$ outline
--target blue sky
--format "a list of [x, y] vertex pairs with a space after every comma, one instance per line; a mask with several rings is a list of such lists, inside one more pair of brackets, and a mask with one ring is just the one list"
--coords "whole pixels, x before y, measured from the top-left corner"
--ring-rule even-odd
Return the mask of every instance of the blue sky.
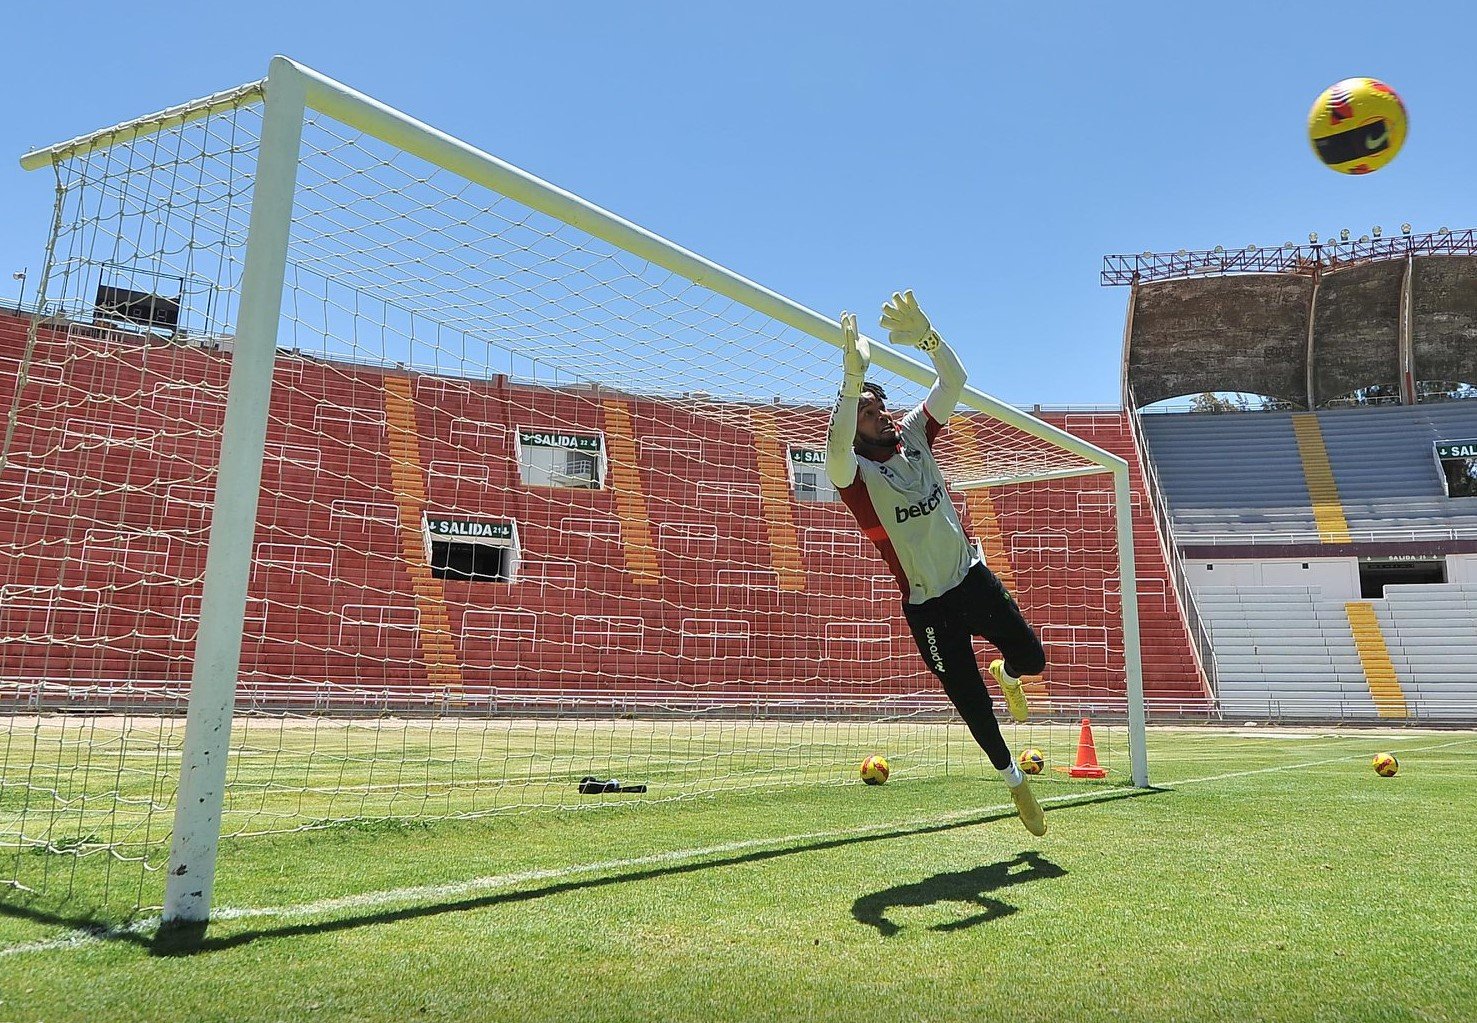
[[[1470, 4], [1214, 4], [792, 3], [405, 3], [103, 4], [17, 5], [5, 17], [12, 44], [0, 74], [9, 107], [0, 119], [0, 301], [17, 297], [11, 270], [40, 268], [52, 199], [49, 173], [20, 171], [21, 152], [264, 76], [271, 54], [284, 53], [825, 313], [858, 308], [866, 325], [891, 291], [910, 286], [971, 370], [971, 383], [1015, 403], [1115, 404], [1126, 291], [1097, 284], [1104, 253], [1265, 244], [1410, 222], [1417, 231], [1474, 226], [1470, 189], [1477, 158], [1467, 54], [1477, 18]], [[1319, 166], [1304, 136], [1306, 110], [1323, 87], [1353, 74], [1380, 77], [1401, 92], [1413, 121], [1405, 150], [1389, 168], [1366, 178], [1345, 178]]]

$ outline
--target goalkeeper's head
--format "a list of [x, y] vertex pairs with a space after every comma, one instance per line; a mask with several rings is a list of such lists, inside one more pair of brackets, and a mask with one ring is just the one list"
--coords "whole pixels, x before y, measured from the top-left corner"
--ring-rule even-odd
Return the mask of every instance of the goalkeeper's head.
[[895, 423], [887, 409], [885, 391], [880, 384], [870, 381], [863, 384], [857, 412], [857, 426], [854, 446], [861, 455], [878, 460], [877, 455], [883, 452], [880, 460], [885, 460], [901, 440]]

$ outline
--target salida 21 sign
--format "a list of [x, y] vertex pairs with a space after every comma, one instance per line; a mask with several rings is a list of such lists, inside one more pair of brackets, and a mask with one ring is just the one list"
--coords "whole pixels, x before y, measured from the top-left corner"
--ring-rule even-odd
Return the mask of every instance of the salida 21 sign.
[[429, 533], [434, 537], [444, 539], [488, 539], [511, 540], [513, 536], [513, 526], [512, 522], [482, 521], [438, 518], [434, 519], [428, 518], [426, 522]]

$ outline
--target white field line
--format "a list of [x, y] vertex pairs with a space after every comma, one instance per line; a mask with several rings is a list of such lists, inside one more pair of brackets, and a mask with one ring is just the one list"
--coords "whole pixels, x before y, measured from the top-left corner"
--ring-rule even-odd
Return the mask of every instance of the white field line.
[[[1237, 771], [1161, 784], [1155, 787], [1171, 789], [1186, 785], [1212, 782], [1262, 774], [1298, 770], [1359, 759], [1369, 756], [1366, 752], [1292, 764]], [[1469, 737], [1426, 746], [1401, 748], [1399, 753], [1425, 752], [1472, 744], [1477, 738]]]
[[[375, 909], [440, 900], [463, 900], [471, 896], [513, 888], [533, 882], [560, 881], [581, 877], [727, 856], [757, 850], [858, 837], [956, 823], [987, 813], [1014, 809], [1008, 802], [943, 814], [832, 830], [749, 840], [583, 864], [480, 877], [449, 884], [405, 887], [292, 905], [265, 907], [222, 907], [211, 912], [211, 921], [222, 921], [265, 918], [284, 919], [312, 918], [349, 910]], [[154, 932], [162, 922], [159, 917], [148, 917], [121, 927], [77, 929], [52, 938], [0, 948], [0, 957], [81, 947], [88, 944]], [[1155, 786], [1164, 789], [1305, 769], [1364, 758], [1368, 754], [1361, 753], [1180, 780]], [[1044, 804], [1062, 804], [1139, 791], [1131, 786], [1116, 786], [1041, 798]], [[1424, 752], [1473, 744], [1477, 736], [1447, 742], [1397, 750], [1401, 753]]]

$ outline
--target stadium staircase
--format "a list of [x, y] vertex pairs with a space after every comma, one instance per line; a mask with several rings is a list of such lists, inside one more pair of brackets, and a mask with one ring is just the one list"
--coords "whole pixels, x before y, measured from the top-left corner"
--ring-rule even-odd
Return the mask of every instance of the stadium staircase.
[[661, 579], [656, 552], [651, 535], [651, 524], [639, 470], [632, 422], [629, 408], [624, 401], [607, 399], [603, 402], [605, 442], [609, 456], [609, 470], [619, 524], [619, 533], [627, 569], [633, 581], [639, 585], [657, 585]]
[[1317, 416], [1311, 413], [1294, 413], [1291, 418], [1293, 431], [1299, 448], [1305, 482], [1320, 540], [1325, 543], [1346, 543], [1350, 541], [1349, 529], [1342, 507]]
[[409, 377], [388, 374], [384, 379], [388, 448], [394, 497], [399, 516], [400, 553], [414, 593], [417, 616], [416, 635], [429, 684], [446, 687], [449, 696], [458, 697], [463, 683], [457, 642], [451, 630], [443, 585], [432, 573], [427, 554], [422, 524], [426, 507], [425, 470], [420, 457], [419, 436]]
[[1382, 630], [1372, 604], [1367, 601], [1349, 601], [1344, 604], [1351, 633], [1374, 704], [1378, 716], [1382, 718], [1406, 718], [1408, 714], [1405, 697]]
[[774, 567], [781, 591], [803, 591], [806, 587], [806, 578], [792, 511], [794, 501], [791, 493], [784, 449], [779, 436], [772, 410], [759, 408], [750, 411], [761, 498], [761, 517], [766, 527]]

